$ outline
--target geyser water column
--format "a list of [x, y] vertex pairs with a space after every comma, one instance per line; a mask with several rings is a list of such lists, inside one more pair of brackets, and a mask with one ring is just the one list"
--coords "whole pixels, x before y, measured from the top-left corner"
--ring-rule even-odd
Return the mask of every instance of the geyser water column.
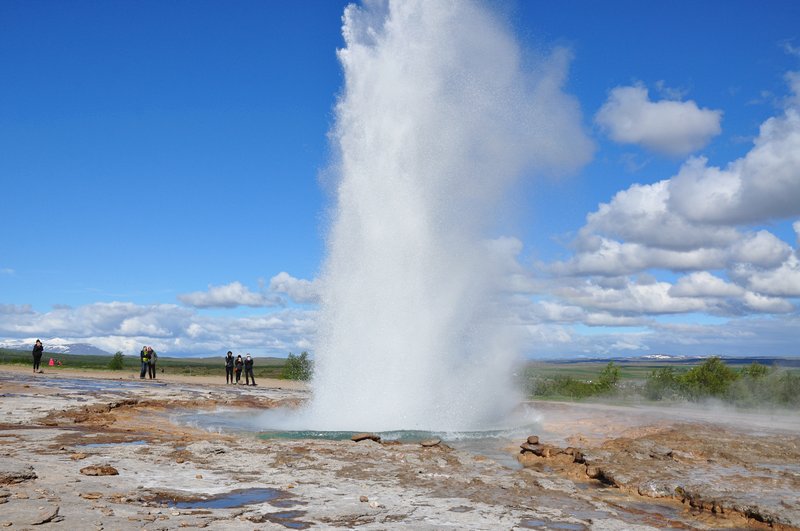
[[332, 139], [338, 155], [335, 171], [338, 178], [324, 270], [312, 400], [304, 427], [325, 430], [465, 430], [490, 428], [501, 422], [518, 400], [509, 376], [519, 348], [503, 312], [504, 263], [492, 250], [508, 247], [489, 242], [499, 204], [518, 175], [546, 167], [567, 167], [582, 164], [591, 154], [591, 145], [581, 131], [578, 106], [560, 90], [568, 58], [560, 51], [548, 57], [524, 57], [504, 25], [479, 5], [465, 0], [401, 0], [348, 6], [343, 17], [344, 48], [338, 51], [346, 82], [336, 110]]

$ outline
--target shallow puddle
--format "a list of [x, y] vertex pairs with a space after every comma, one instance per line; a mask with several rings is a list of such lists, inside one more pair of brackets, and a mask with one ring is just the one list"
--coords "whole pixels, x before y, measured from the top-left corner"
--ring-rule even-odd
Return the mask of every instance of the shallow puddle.
[[572, 531], [584, 531], [588, 529], [587, 527], [581, 524], [577, 524], [565, 522], [562, 522], [534, 519], [524, 520], [520, 522], [519, 527], [526, 529]]
[[269, 502], [283, 497], [287, 497], [288, 493], [277, 489], [265, 488], [252, 488], [250, 489], [241, 489], [211, 496], [203, 496], [194, 498], [174, 496], [162, 494], [154, 498], [153, 502], [161, 504], [165, 503], [180, 509], [223, 509], [236, 508], [254, 504]]

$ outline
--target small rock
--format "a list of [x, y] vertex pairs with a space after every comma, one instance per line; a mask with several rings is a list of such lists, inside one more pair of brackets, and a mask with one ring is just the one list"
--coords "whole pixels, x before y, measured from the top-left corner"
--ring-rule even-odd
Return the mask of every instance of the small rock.
[[590, 478], [594, 479], [599, 478], [602, 474], [602, 470], [598, 467], [593, 465], [589, 465], [586, 469], [586, 475]]
[[172, 511], [171, 514], [173, 516], [180, 516], [180, 511]]
[[537, 453], [538, 450], [540, 450], [540, 446], [538, 444], [526, 443], [528, 442], [521, 444], [520, 447], [521, 448], [523, 453], [528, 452], [533, 453]]
[[9, 527], [13, 526], [13, 522], [9, 521], [5, 521], [1, 523], [0, 524], [3, 527]]
[[92, 476], [104, 476], [117, 475], [119, 474], [118, 470], [113, 467], [109, 465], [105, 465], [95, 466], [94, 465], [80, 469], [80, 473], [85, 475]]
[[369, 501], [369, 499], [367, 496], [363, 495], [361, 495], [359, 499], [360, 502], [365, 503]]
[[60, 507], [56, 506], [54, 507], [45, 508], [31, 521], [31, 525], [40, 525], [51, 521], [58, 516], [59, 511]]
[[530, 435], [527, 439], [527, 443], [532, 445], [539, 444], [539, 437], [534, 435]]
[[75, 461], [84, 459], [88, 456], [86, 453], [82, 453], [78, 452], [80, 453], [74, 453], [70, 455], [70, 459], [74, 460]]
[[381, 437], [375, 434], [371, 433], [357, 433], [351, 437], [351, 441], [358, 442], [365, 440], [371, 440], [377, 442], [381, 442]]
[[85, 493], [80, 493], [80, 497], [85, 498], [83, 499], [93, 500], [102, 498], [102, 494], [98, 492], [87, 492]]
[[378, 508], [379, 506], [378, 502], [377, 501], [373, 501], [369, 503], [369, 506], [372, 508]]
[[194, 477], [197, 479], [203, 479], [203, 475], [202, 474], [198, 474]]
[[439, 445], [442, 441], [438, 438], [434, 438], [426, 440], [425, 440], [420, 443], [422, 447], [433, 447]]

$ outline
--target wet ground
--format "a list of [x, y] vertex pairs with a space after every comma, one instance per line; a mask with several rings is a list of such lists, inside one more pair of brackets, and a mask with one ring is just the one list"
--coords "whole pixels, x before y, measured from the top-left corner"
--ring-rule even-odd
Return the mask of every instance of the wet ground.
[[[184, 529], [333, 529], [685, 529], [762, 528], [797, 529], [800, 525], [800, 455], [796, 414], [754, 415], [751, 420], [700, 411], [682, 416], [669, 409], [656, 413], [632, 407], [541, 403], [540, 446], [554, 449], [543, 456], [520, 452], [520, 441], [495, 437], [447, 441], [429, 447], [411, 439], [354, 442], [343, 436], [337, 439], [261, 436], [234, 419], [247, 418], [254, 409], [297, 406], [309, 397], [303, 390], [29, 376], [0, 371], [0, 525], [12, 529]], [[228, 423], [203, 422], [222, 416]], [[569, 447], [580, 451], [558, 452]]]

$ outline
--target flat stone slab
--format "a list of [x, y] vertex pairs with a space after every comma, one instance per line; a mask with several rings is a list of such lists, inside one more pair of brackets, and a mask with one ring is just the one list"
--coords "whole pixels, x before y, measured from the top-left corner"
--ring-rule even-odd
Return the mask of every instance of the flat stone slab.
[[13, 462], [5, 460], [0, 460], [0, 484], [14, 484], [38, 478], [37, 475], [31, 465]]

